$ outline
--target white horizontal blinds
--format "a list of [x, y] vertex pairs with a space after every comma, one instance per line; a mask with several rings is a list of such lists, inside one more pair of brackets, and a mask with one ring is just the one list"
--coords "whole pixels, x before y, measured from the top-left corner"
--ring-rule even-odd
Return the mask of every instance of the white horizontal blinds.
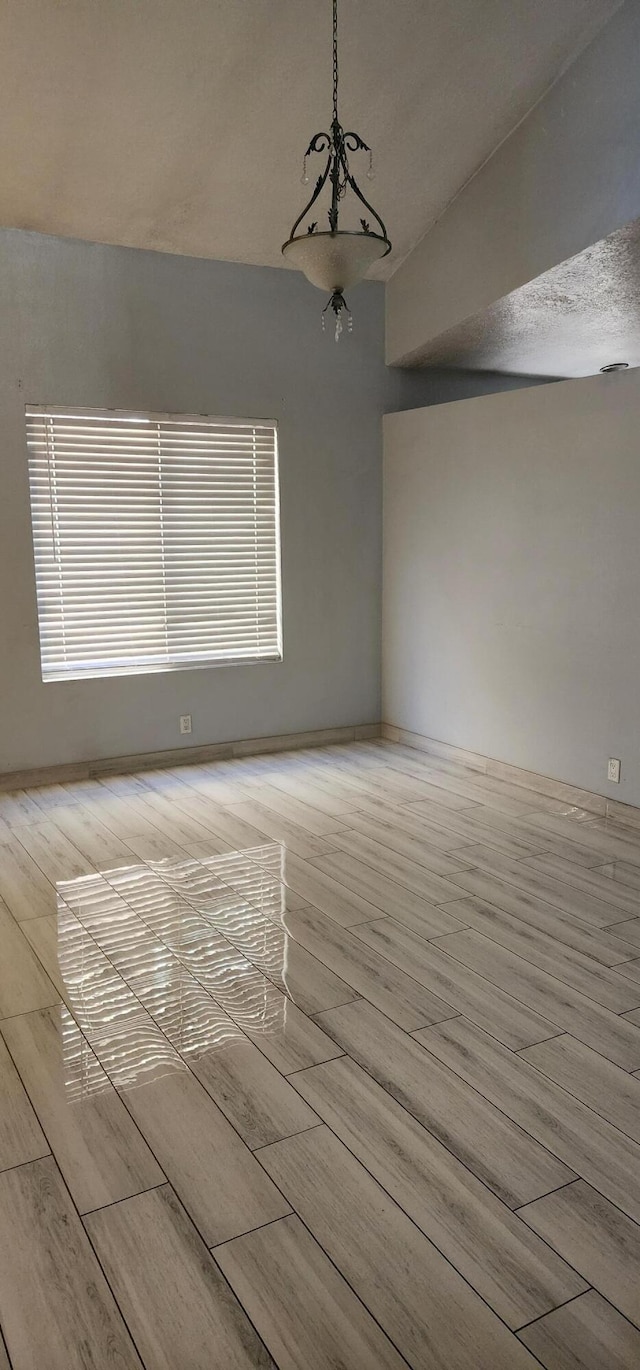
[[27, 425], [34, 545], [43, 677], [47, 679], [168, 668], [206, 662], [273, 660], [280, 657], [279, 550], [277, 445], [275, 424], [230, 420], [27, 407]]

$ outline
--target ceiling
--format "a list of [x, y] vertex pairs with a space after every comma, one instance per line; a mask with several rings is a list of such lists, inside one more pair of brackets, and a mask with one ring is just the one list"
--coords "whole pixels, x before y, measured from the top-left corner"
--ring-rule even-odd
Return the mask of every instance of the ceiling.
[[452, 366], [465, 369], [562, 378], [589, 376], [612, 362], [626, 361], [630, 367], [640, 366], [640, 218], [520, 288], [446, 332], [406, 360], [410, 366]]
[[[280, 246], [305, 199], [299, 179], [305, 143], [331, 116], [330, 0], [5, 0], [0, 9], [0, 224], [99, 241], [258, 264], [281, 265]], [[395, 251], [377, 270], [388, 276], [468, 179], [619, 4], [618, 0], [355, 0], [340, 0], [342, 118], [374, 146], [378, 175], [370, 193], [388, 226]]]

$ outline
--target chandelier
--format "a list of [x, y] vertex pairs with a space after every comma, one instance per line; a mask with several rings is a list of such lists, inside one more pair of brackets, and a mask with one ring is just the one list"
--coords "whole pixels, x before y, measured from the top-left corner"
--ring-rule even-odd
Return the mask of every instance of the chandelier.
[[[337, 0], [333, 0], [333, 115], [330, 132], [319, 132], [312, 137], [304, 157], [302, 183], [308, 184], [307, 160], [314, 153], [326, 154], [325, 164], [316, 181], [312, 196], [292, 227], [288, 240], [283, 244], [282, 253], [291, 265], [301, 270], [312, 284], [331, 293], [322, 315], [323, 328], [328, 309], [335, 315], [335, 340], [338, 341], [343, 330], [343, 314], [348, 322], [348, 331], [352, 329], [352, 317], [344, 296], [344, 290], [362, 279], [374, 262], [387, 255], [392, 250], [384, 223], [363, 194], [350, 168], [349, 154], [362, 151], [369, 154], [368, 179], [373, 179], [372, 153], [370, 148], [356, 132], [343, 130], [338, 113], [338, 75]], [[329, 229], [319, 229], [319, 220], [308, 222], [302, 232], [297, 232], [317, 202], [325, 186], [330, 190], [330, 203], [327, 212]], [[356, 197], [355, 207], [359, 216], [360, 228], [341, 228], [339, 224], [340, 207], [349, 191]], [[362, 216], [362, 206], [374, 222], [373, 228], [368, 217]]]

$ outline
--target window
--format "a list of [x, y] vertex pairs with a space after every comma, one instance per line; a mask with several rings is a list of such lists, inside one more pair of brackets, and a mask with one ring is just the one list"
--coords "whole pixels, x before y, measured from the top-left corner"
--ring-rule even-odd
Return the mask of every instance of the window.
[[274, 422], [28, 406], [26, 414], [42, 673], [44, 681], [224, 664], [281, 659], [277, 430]]

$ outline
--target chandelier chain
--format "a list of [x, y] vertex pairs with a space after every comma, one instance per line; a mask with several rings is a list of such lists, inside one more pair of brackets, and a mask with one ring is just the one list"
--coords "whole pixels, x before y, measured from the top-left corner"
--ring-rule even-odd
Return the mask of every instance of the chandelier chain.
[[334, 124], [338, 124], [338, 42], [337, 13], [337, 0], [333, 0], [333, 116]]

